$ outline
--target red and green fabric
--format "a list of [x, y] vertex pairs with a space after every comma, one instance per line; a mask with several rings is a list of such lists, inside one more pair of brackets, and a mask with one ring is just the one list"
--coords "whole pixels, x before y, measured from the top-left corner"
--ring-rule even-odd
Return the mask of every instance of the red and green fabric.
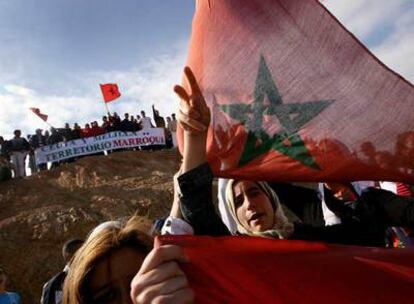
[[394, 180], [414, 183], [414, 86], [385, 66], [329, 13], [321, 3], [315, 0], [197, 0], [188, 61], [198, 80], [212, 113], [212, 120], [208, 138], [208, 158], [217, 176], [265, 180], [308, 181]]

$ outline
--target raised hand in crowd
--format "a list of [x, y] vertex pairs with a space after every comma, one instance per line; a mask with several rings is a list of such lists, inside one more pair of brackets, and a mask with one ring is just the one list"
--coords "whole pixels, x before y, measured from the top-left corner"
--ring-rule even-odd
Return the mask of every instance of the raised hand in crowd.
[[183, 87], [179, 85], [175, 85], [174, 90], [181, 99], [179, 114], [178, 119], [180, 123], [187, 132], [192, 135], [206, 132], [210, 122], [210, 111], [206, 103], [197, 81], [192, 71], [189, 67], [185, 67], [184, 71], [190, 91], [188, 91]]
[[211, 117], [209, 109], [195, 77], [192, 71], [189, 67], [185, 67], [184, 71], [189, 90], [179, 85], [174, 86], [174, 90], [181, 100], [180, 104], [180, 108], [178, 116], [178, 120], [184, 131], [183, 169], [182, 174], [192, 169], [205, 162], [206, 162], [206, 147], [207, 133]]
[[133, 279], [131, 283], [131, 298], [134, 304], [155, 303], [193, 303], [194, 299], [193, 291], [189, 287], [188, 281], [184, 273], [180, 268], [178, 263], [188, 263], [188, 259], [180, 247], [173, 245], [165, 245], [153, 249], [146, 257], [138, 273]]

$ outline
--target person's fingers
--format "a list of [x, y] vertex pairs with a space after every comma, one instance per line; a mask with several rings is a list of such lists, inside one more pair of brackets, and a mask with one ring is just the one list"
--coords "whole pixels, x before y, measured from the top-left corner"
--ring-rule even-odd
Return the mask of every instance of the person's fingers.
[[157, 248], [154, 248], [147, 256], [144, 260], [143, 264], [137, 274], [142, 274], [147, 272], [157, 267], [161, 264], [169, 261], [188, 262], [188, 258], [180, 247], [175, 245], [164, 245]]
[[185, 123], [191, 120], [192, 121], [196, 121], [199, 123], [197, 124], [202, 124], [200, 121], [200, 114], [196, 111], [192, 109], [188, 109], [181, 107], [180, 107], [178, 111], [177, 118], [178, 121], [181, 125], [181, 123]]
[[179, 115], [178, 113], [179, 118], [178, 119], [182, 118], [181, 120], [185, 122], [189, 119], [197, 121], [200, 123], [201, 123], [199, 119], [200, 118], [200, 114], [198, 114], [198, 112], [194, 110], [191, 110], [179, 108]]
[[200, 114], [194, 107], [192, 107], [189, 101], [186, 101], [182, 99], [181, 100], [179, 108], [183, 113], [189, 116], [194, 119], [196, 119], [200, 118], [201, 115]]
[[192, 107], [190, 99], [190, 97], [182, 86], [176, 85], [174, 88], [175, 93], [177, 94], [180, 99], [180, 104], [179, 108], [185, 113], [190, 114], [188, 113], [192, 112]]
[[158, 297], [154, 298], [152, 303], [157, 304], [190, 304], [194, 303], [194, 292], [189, 288], [185, 288], [183, 289], [177, 290], [176, 292], [166, 295], [162, 295]]
[[193, 128], [198, 131], [204, 131], [208, 128], [205, 125], [197, 120], [194, 119], [184, 113], [180, 110], [179, 109], [178, 118], [179, 122], [192, 128]]
[[206, 131], [204, 130], [200, 130], [193, 127], [182, 122], [179, 123], [182, 128], [186, 131], [192, 133], [200, 133]]
[[[203, 95], [202, 95], [194, 76], [191, 71], [190, 69], [189, 80], [191, 89], [193, 93], [192, 92], [192, 96], [188, 95], [187, 91], [182, 86], [178, 85], [175, 86], [174, 89], [175, 92], [180, 98], [183, 102], [181, 104], [181, 108], [186, 109], [190, 111], [194, 109], [194, 107], [207, 107]], [[199, 115], [198, 111], [195, 115]], [[195, 81], [195, 85], [194, 87], [194, 83]]]
[[150, 286], [158, 284], [167, 280], [167, 279], [179, 276], [184, 276], [183, 272], [175, 261], [170, 261], [160, 265], [156, 268], [151, 270], [146, 273], [142, 274], [137, 274], [131, 282], [131, 297], [135, 298], [145, 289]]
[[136, 303], [153, 303], [154, 299], [160, 296], [164, 295], [168, 295], [177, 291], [188, 287], [188, 282], [187, 278], [183, 275], [167, 279], [160, 283], [155, 285], [149, 286], [140, 292], [135, 298]]
[[188, 94], [185, 89], [181, 86], [180, 85], [176, 85], [174, 88], [174, 91], [180, 98], [188, 103], [189, 103], [190, 98]]
[[179, 110], [181, 110], [184, 114], [189, 116], [193, 119], [199, 119], [201, 115], [200, 114], [196, 109], [191, 107], [188, 103], [184, 102], [181, 102], [180, 105]]
[[190, 127], [185, 124], [181, 122], [179, 122], [179, 124], [185, 131], [189, 131], [192, 129]]
[[188, 80], [189, 84], [191, 88], [191, 95], [194, 96], [202, 95], [202, 94], [197, 81], [191, 69], [187, 65], [184, 69], [184, 72]]
[[203, 96], [195, 94], [190, 96], [189, 103], [192, 108], [197, 108], [195, 109], [201, 110], [205, 108], [203, 107], [207, 107], [206, 103]]
[[[174, 90], [181, 99], [180, 106], [180, 111], [184, 114], [181, 118], [180, 123], [184, 130], [189, 131], [196, 131], [201, 132], [205, 131], [208, 127], [210, 122], [211, 116], [210, 110], [207, 105], [203, 95], [198, 84], [197, 80], [192, 71], [189, 67], [184, 67], [185, 80], [190, 88], [190, 90], [187, 90], [183, 87], [178, 85], [174, 87]], [[188, 93], [191, 89], [191, 94]]]

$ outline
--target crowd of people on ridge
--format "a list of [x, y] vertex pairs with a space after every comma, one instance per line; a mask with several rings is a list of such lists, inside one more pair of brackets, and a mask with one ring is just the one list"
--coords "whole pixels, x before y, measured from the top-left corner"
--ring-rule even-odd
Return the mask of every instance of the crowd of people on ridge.
[[[14, 177], [23, 177], [27, 175], [26, 170], [26, 158], [28, 157], [28, 164], [32, 174], [49, 169], [46, 163], [37, 165], [35, 161], [34, 152], [38, 148], [44, 146], [77, 139], [98, 136], [107, 133], [116, 131], [129, 132], [135, 132], [152, 128], [164, 128], [166, 143], [165, 148], [172, 148], [177, 146], [176, 133], [177, 125], [177, 121], [174, 113], [165, 119], [158, 113], [160, 112], [152, 105], [154, 125], [143, 110], [140, 115], [135, 116], [125, 112], [122, 119], [116, 112], [103, 116], [100, 125], [97, 120], [85, 124], [83, 128], [76, 122], [72, 128], [69, 123], [65, 124], [64, 128], [52, 128], [43, 132], [43, 129], [36, 129], [34, 135], [27, 135], [27, 138], [22, 137], [21, 130], [15, 130], [13, 138], [6, 140], [0, 135], [0, 164], [11, 168], [14, 173]], [[57, 162], [53, 162], [51, 168], [56, 167], [61, 163], [74, 161], [75, 158], [65, 161]]]

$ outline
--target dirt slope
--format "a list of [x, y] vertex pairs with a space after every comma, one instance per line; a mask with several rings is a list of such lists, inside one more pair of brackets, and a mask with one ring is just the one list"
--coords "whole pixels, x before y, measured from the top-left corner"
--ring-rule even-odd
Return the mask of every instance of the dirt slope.
[[178, 152], [170, 150], [152, 152], [146, 151], [113, 153], [106, 157], [102, 156], [86, 157], [72, 164], [66, 164], [52, 171], [44, 172], [32, 177], [0, 183], [0, 264], [11, 276], [13, 289], [23, 294], [23, 303], [39, 303], [42, 284], [64, 267], [60, 252], [63, 243], [69, 238], [78, 237], [84, 238], [91, 228], [104, 221], [129, 216], [135, 213], [141, 216], [143, 221], [149, 225], [153, 219], [166, 215], [169, 210], [173, 193], [172, 176], [177, 171], [180, 158]]

